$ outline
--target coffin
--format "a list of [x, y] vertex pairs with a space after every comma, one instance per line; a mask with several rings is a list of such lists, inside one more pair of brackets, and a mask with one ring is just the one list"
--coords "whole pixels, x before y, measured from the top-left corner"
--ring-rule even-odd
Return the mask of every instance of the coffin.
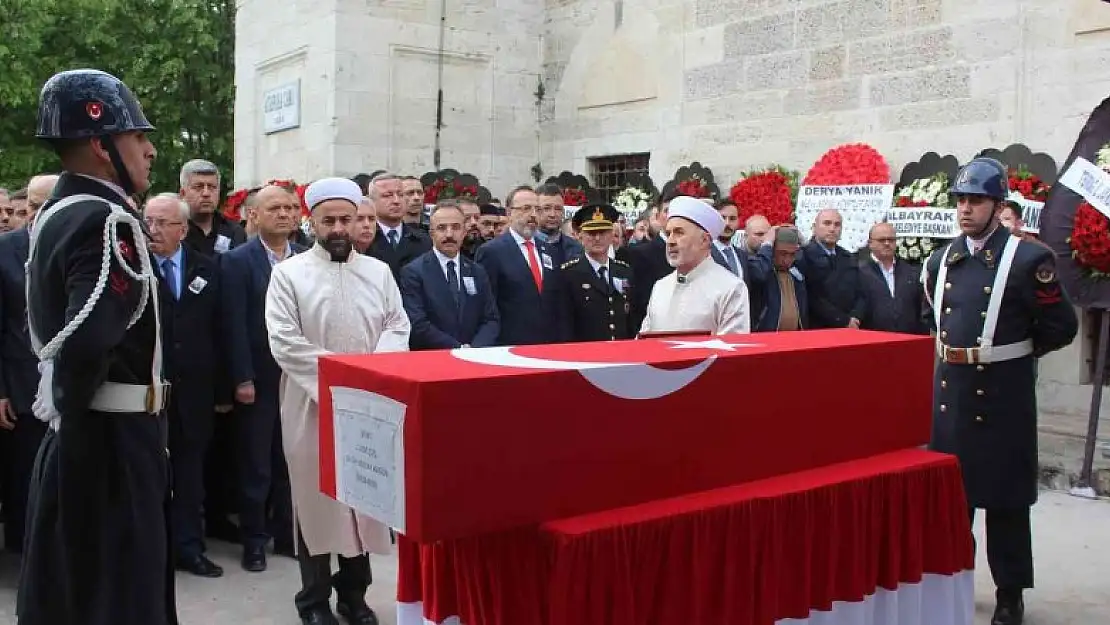
[[819, 331], [488, 348], [329, 357], [320, 360], [320, 491], [393, 527], [418, 542], [457, 538], [569, 517], [766, 478], [921, 445], [929, 441], [933, 340], [925, 337], [853, 330]]

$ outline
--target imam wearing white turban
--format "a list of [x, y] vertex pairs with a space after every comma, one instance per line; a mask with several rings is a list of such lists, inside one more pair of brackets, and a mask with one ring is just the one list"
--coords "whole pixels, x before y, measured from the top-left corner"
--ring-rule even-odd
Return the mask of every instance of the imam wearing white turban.
[[[331, 177], [311, 184], [305, 194], [318, 240], [312, 249], [275, 265], [268, 290], [265, 317], [272, 352], [283, 373], [281, 383], [281, 418], [284, 449], [289, 469], [302, 588], [294, 600], [303, 622], [334, 622], [329, 602], [333, 586], [337, 594], [339, 611], [353, 623], [374, 622], [364, 598], [372, 577], [367, 553], [389, 553], [391, 546], [388, 529], [382, 524], [319, 492], [318, 388], [318, 358], [335, 354], [407, 351], [410, 327], [393, 274], [385, 263], [353, 250], [355, 217], [363, 195], [355, 182]], [[339, 573], [333, 578], [331, 573], [331, 554], [339, 555]]]
[[664, 234], [667, 240], [667, 261], [677, 270], [655, 282], [640, 333], [669, 332], [711, 333], [720, 335], [750, 332], [749, 296], [744, 281], [711, 259], [711, 247], [724, 228], [724, 221], [715, 209], [706, 202], [692, 197], [680, 196], [671, 202]]

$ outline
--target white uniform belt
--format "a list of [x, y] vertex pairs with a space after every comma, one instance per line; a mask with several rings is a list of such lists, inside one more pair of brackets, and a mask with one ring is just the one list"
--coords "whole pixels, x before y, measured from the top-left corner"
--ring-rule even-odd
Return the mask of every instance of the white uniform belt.
[[1007, 361], [1024, 357], [1033, 353], [1033, 341], [1028, 339], [1017, 343], [987, 347], [957, 348], [946, 346], [938, 340], [936, 344], [939, 358], [947, 364], [987, 364]]
[[101, 412], [120, 413], [141, 413], [156, 414], [163, 409], [168, 395], [168, 385], [157, 385], [162, 388], [151, 385], [136, 385], [110, 382], [106, 382], [99, 387], [94, 395], [90, 404], [90, 409]]

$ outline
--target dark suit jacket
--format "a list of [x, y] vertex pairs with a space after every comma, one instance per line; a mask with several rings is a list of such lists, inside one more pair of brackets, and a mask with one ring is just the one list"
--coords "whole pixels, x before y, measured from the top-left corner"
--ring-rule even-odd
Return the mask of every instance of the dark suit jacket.
[[867, 307], [860, 284], [858, 261], [852, 254], [840, 246], [836, 247], [835, 254], [829, 255], [819, 242], [812, 240], [799, 250], [796, 265], [804, 275], [809, 299], [809, 320], [813, 328], [842, 328], [847, 326], [851, 317], [862, 320]]
[[879, 265], [873, 260], [866, 260], [860, 267], [861, 287], [866, 303], [866, 311], [860, 326], [866, 329], [913, 334], [928, 334], [928, 328], [921, 315], [923, 303], [923, 287], [920, 283], [920, 267], [899, 260], [895, 260], [894, 269], [895, 292], [892, 297]]
[[[479, 247], [475, 261], [484, 267], [488, 276], [500, 316], [500, 329], [498, 345], [520, 345], [558, 342], [560, 335], [558, 311], [557, 276], [560, 267], [554, 264], [549, 251], [542, 242], [536, 241], [536, 252], [542, 265], [543, 293], [538, 291], [529, 266], [510, 230]], [[550, 268], [543, 260], [545, 256], [550, 260]]]
[[[209, 257], [226, 252], [245, 243], [248, 238], [244, 229], [240, 224], [229, 220], [218, 211], [213, 215], [212, 228], [207, 235], [193, 222], [189, 222], [185, 242], [194, 249]], [[216, 245], [221, 236], [227, 240], [227, 248], [220, 251], [216, 251]]]
[[19, 414], [30, 414], [39, 381], [38, 360], [31, 348], [27, 325], [27, 314], [25, 284], [25, 268], [29, 247], [29, 232], [25, 227], [15, 231], [0, 235], [0, 397], [9, 399], [15, 412]]
[[202, 441], [209, 438], [214, 405], [232, 403], [232, 390], [226, 372], [225, 342], [221, 330], [221, 296], [220, 277], [216, 262], [183, 242], [183, 270], [181, 274], [180, 297], [175, 299], [158, 266], [155, 270], [159, 277], [165, 377], [171, 384], [171, 399], [180, 422], [180, 432], [187, 438]]
[[[749, 268], [750, 262], [748, 253], [745, 249], [733, 245], [732, 248], [735, 254], [739, 269], [742, 273], [742, 278], [747, 288], [749, 299], [749, 309], [753, 322], [762, 309], [763, 304], [762, 295], [759, 289], [753, 287], [752, 277]], [[732, 272], [731, 268], [723, 253], [713, 244], [710, 249], [712, 258], [722, 267]]]
[[400, 284], [400, 272], [402, 267], [423, 254], [431, 250], [432, 246], [431, 240], [424, 230], [407, 223], [402, 225], [402, 232], [395, 249], [389, 242], [383, 230], [379, 229], [366, 253], [387, 263], [390, 267], [396, 281]]
[[630, 303], [629, 324], [637, 333], [642, 324], [654, 285], [659, 279], [673, 272], [674, 268], [669, 265], [666, 258], [666, 243], [661, 236], [655, 235], [647, 242], [621, 247], [615, 256], [630, 266], [632, 271], [632, 282], [635, 286]]
[[[458, 258], [460, 277], [464, 284], [460, 285], [461, 305], [456, 306], [444, 272], [434, 252], [429, 251], [401, 269], [400, 289], [404, 307], [411, 323], [410, 350], [420, 350], [457, 348], [464, 344], [474, 347], [495, 346], [500, 330], [500, 319], [488, 277], [484, 268], [459, 254]], [[465, 283], [467, 277], [473, 280], [475, 294], [468, 294]]]
[[[753, 331], [762, 332], [773, 332], [778, 330], [782, 298], [782, 293], [773, 263], [773, 254], [771, 245], [762, 245], [758, 253], [750, 255], [748, 265], [750, 272], [752, 284], [762, 303], [758, 310], [753, 308], [751, 316], [752, 320], [751, 325]], [[798, 309], [799, 319], [801, 329], [809, 329], [809, 300], [806, 282], [801, 271], [795, 266], [790, 270], [793, 280], [795, 301]]]
[[[584, 253], [584, 247], [580, 242], [572, 238], [566, 236], [560, 233], [557, 241], [553, 244], [544, 237], [543, 241], [547, 247], [551, 256], [555, 266], [560, 267], [565, 263], [574, 258]], [[537, 235], [537, 239], [541, 238]]]
[[[233, 388], [248, 381], [277, 386], [281, 372], [271, 353], [265, 322], [265, 301], [272, 269], [264, 245], [259, 237], [254, 237], [246, 243], [220, 256], [221, 289], [224, 318], [223, 330], [225, 345], [229, 352], [229, 380]], [[292, 254], [303, 251], [302, 247], [291, 243]]]

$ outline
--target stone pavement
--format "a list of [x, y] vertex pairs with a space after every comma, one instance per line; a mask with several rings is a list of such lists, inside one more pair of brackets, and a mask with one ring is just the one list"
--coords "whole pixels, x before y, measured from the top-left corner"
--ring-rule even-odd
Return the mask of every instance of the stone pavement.
[[[1034, 542], [1038, 587], [1027, 595], [1027, 625], [1103, 625], [1110, 621], [1110, 502], [1077, 499], [1060, 492], [1045, 492], [1033, 512]], [[183, 625], [298, 625], [292, 599], [299, 585], [297, 566], [293, 560], [279, 557], [271, 558], [269, 571], [261, 574], [248, 574], [239, 567], [237, 547], [216, 543], [210, 555], [226, 569], [225, 577], [217, 580], [200, 579], [185, 575], [178, 576], [179, 610]], [[382, 625], [396, 625], [393, 603], [396, 574], [396, 560], [390, 556], [372, 560], [376, 580], [368, 600], [381, 618]], [[987, 624], [993, 607], [993, 590], [982, 547], [982, 518], [977, 519], [976, 533], [981, 538], [976, 580], [977, 623]], [[0, 625], [14, 625], [15, 563], [9, 555], [0, 558]]]

